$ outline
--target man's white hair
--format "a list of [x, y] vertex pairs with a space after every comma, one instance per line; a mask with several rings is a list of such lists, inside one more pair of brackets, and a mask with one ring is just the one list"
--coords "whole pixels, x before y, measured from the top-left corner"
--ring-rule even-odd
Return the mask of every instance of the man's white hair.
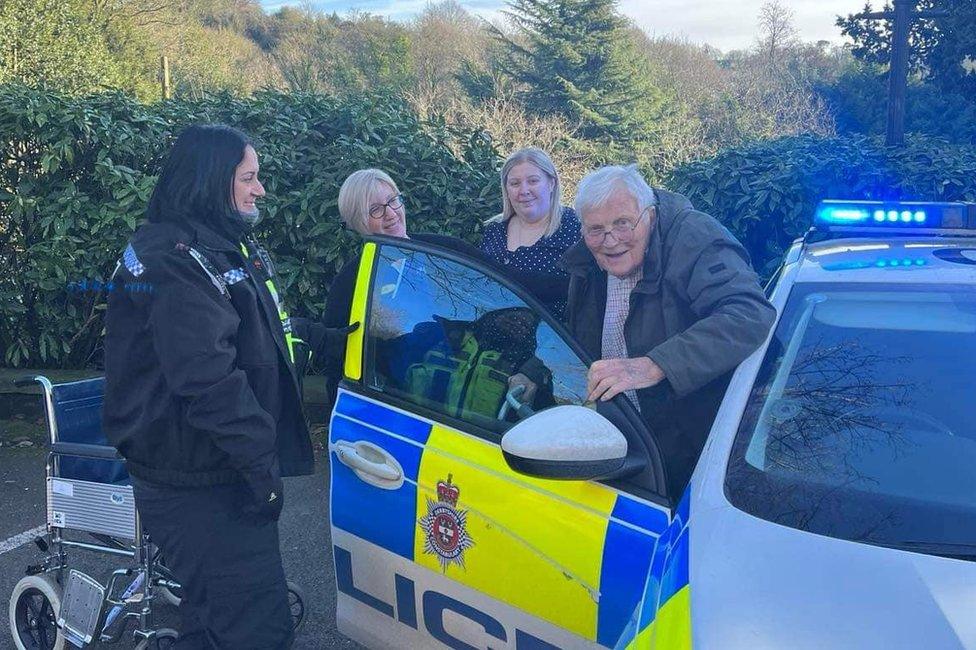
[[609, 201], [612, 195], [619, 190], [624, 190], [637, 202], [639, 215], [649, 207], [657, 204], [657, 199], [653, 190], [642, 177], [635, 164], [624, 166], [606, 166], [593, 171], [586, 175], [578, 184], [574, 207], [581, 220], [585, 213], [602, 206]]

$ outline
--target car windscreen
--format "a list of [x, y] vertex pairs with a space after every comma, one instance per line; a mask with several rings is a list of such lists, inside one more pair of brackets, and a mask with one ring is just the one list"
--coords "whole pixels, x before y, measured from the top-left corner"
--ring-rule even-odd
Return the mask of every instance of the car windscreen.
[[792, 291], [763, 362], [740, 425], [726, 477], [726, 493], [734, 506], [767, 520], [822, 535], [924, 553], [976, 560], [976, 289], [962, 286], [797, 284]]

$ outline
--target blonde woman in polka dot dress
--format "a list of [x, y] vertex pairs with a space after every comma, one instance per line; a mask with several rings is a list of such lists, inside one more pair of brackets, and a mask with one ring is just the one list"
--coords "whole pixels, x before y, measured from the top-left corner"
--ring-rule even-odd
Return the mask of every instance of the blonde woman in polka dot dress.
[[568, 275], [556, 265], [566, 250], [580, 240], [580, 222], [573, 209], [560, 205], [561, 189], [558, 174], [549, 156], [539, 148], [530, 147], [516, 151], [509, 156], [500, 172], [503, 207], [502, 213], [486, 221], [481, 248], [486, 255], [503, 268], [518, 272], [524, 284], [560, 319], [564, 318], [568, 285]]

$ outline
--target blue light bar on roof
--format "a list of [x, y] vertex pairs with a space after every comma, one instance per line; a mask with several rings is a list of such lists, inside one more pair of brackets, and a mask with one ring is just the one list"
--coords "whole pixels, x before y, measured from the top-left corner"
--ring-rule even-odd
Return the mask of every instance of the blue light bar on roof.
[[832, 206], [824, 211], [823, 218], [833, 223], [858, 223], [867, 221], [870, 213], [866, 210], [862, 209], [857, 209], [840, 206], [834, 207]]
[[819, 204], [815, 218], [815, 225], [821, 229], [850, 231], [855, 230], [875, 231], [882, 230], [914, 231], [919, 232], [976, 230], [976, 204], [935, 202], [911, 202], [849, 201], [825, 200]]

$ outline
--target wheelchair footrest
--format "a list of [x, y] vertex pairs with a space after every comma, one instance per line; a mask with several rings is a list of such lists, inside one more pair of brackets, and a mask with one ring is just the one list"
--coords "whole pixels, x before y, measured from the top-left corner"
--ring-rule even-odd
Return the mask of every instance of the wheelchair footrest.
[[77, 570], [71, 570], [63, 596], [61, 609], [57, 623], [67, 640], [77, 647], [82, 648], [91, 643], [97, 635], [105, 597], [105, 588], [96, 580]]

